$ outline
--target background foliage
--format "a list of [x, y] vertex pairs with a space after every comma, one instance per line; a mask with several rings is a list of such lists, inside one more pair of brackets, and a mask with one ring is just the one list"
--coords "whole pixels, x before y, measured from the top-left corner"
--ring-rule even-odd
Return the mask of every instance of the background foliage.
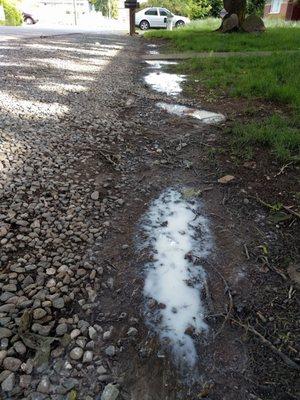
[[[23, 17], [21, 12], [12, 1], [8, 0], [0, 0], [0, 5], [2, 5], [4, 9], [5, 17], [6, 19], [4, 23], [5, 25], [16, 26], [21, 25], [23, 22]], [[0, 25], [1, 23], [3, 26], [3, 21], [0, 21]]]
[[152, 6], [163, 7], [168, 9], [175, 14], [186, 16], [192, 19], [201, 18], [208, 16], [211, 9], [210, 0], [148, 0], [148, 2], [141, 5], [144, 7], [148, 7]]
[[[223, 0], [148, 0], [147, 3], [143, 3], [142, 6], [143, 7], [157, 6], [164, 7], [176, 14], [188, 16], [192, 19], [196, 19], [203, 18], [209, 16], [215, 17], [219, 17], [220, 13], [223, 8]], [[265, 0], [247, 0], [247, 14], [256, 13], [262, 16], [265, 3]]]
[[102, 12], [103, 16], [109, 16], [109, 15], [113, 18], [117, 18], [118, 16], [118, 0], [89, 0], [91, 4], [93, 4], [95, 8], [96, 11], [98, 11]]

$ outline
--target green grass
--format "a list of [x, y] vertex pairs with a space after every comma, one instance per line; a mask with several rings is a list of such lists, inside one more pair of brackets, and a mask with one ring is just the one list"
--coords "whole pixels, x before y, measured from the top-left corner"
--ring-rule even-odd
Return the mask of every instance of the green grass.
[[282, 161], [299, 159], [300, 133], [300, 73], [300, 53], [287, 54], [278, 52], [270, 56], [262, 57], [257, 56], [220, 58], [214, 57], [209, 58], [188, 60], [178, 66], [179, 72], [190, 73], [193, 79], [189, 87], [193, 90], [196, 79], [202, 85], [219, 93], [225, 93], [229, 96], [263, 100], [267, 100], [276, 103], [278, 107], [284, 104], [290, 108], [291, 118], [284, 118], [275, 114], [271, 117], [257, 122], [253, 113], [253, 123], [245, 124], [236, 124], [231, 131], [233, 136], [232, 144], [235, 152], [247, 158], [251, 158], [253, 146], [260, 144], [266, 147], [270, 147], [276, 158]]
[[275, 53], [269, 56], [249, 56], [245, 57], [241, 56], [224, 58], [211, 57], [202, 59], [200, 58], [188, 60], [179, 65], [178, 69], [182, 72], [187, 73], [192, 73], [194, 78], [207, 87], [225, 92], [230, 96], [252, 98], [256, 98], [273, 101], [279, 103], [290, 105], [295, 109], [300, 109], [300, 52], [288, 54], [284, 53]]
[[194, 51], [199, 52], [216, 51], [220, 52], [237, 51], [257, 51], [268, 50], [272, 51], [285, 50], [300, 50], [300, 24], [285, 24], [281, 25], [277, 22], [268, 22], [268, 27], [265, 33], [255, 34], [237, 33], [225, 34], [213, 31], [220, 25], [220, 20], [216, 19], [208, 19], [201, 21], [196, 21], [185, 27], [180, 29], [174, 29], [173, 31], [161, 30], [154, 30], [150, 31], [145, 34], [145, 38], [161, 38], [170, 40], [169, 50], [174, 51]]
[[300, 145], [300, 123], [299, 118], [285, 118], [278, 115], [274, 115], [261, 121], [253, 121], [252, 123], [244, 124], [239, 123], [234, 126], [230, 132], [232, 136], [232, 151], [241, 158], [251, 159], [253, 156], [253, 148], [257, 146], [259, 148], [263, 147], [270, 148], [272, 152], [278, 160], [283, 162], [290, 161], [299, 161]]
[[300, 50], [300, 23], [289, 23], [277, 20], [266, 20], [267, 30], [261, 34], [252, 34], [240, 33], [224, 34], [212, 31], [220, 25], [220, 19], [208, 19], [201, 21], [196, 21], [184, 28], [171, 31], [160, 30], [147, 32], [146, 37], [170, 39], [168, 51], [223, 51], [243, 51], [247, 52], [263, 50], [275, 52], [269, 56], [258, 56], [254, 54], [246, 57], [242, 56], [223, 58], [214, 57], [190, 59], [180, 64], [177, 68], [182, 73], [192, 75], [188, 89], [193, 92], [197, 85], [208, 88], [215, 95], [224, 93], [230, 96], [273, 102], [278, 107], [285, 105], [287, 114], [286, 118], [276, 113], [265, 119], [257, 119], [255, 111], [252, 116], [253, 121], [249, 123], [236, 123], [230, 131], [231, 137], [232, 152], [247, 158], [251, 158], [255, 147], [263, 147], [270, 148], [275, 157], [281, 161], [299, 160], [300, 136], [300, 51], [285, 54], [284, 50]]

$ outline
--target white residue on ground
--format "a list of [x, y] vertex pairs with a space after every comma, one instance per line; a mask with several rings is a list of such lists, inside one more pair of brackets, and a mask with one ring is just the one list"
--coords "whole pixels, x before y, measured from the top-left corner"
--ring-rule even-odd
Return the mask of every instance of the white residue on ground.
[[182, 117], [191, 117], [199, 120], [203, 123], [208, 124], [214, 124], [224, 122], [226, 118], [223, 114], [211, 112], [204, 110], [200, 110], [192, 108], [177, 104], [172, 104], [160, 102], [155, 105], [160, 108], [172, 114]]
[[[201, 203], [185, 199], [181, 192], [174, 189], [168, 189], [154, 201], [142, 221], [142, 228], [143, 236], [147, 239], [140, 245], [140, 250], [146, 250], [150, 252], [151, 261], [145, 267], [145, 274], [144, 295], [146, 299], [146, 317], [151, 327], [159, 336], [162, 343], [170, 348], [176, 361], [179, 365], [191, 368], [195, 365], [198, 357], [194, 341], [190, 334], [203, 334], [208, 328], [204, 320], [204, 307], [201, 297], [201, 290], [205, 281], [205, 273], [199, 262], [194, 263], [190, 255], [197, 255], [197, 260], [204, 260], [210, 254], [213, 244], [208, 222], [202, 211]], [[159, 307], [149, 307], [153, 298], [157, 303]]]
[[168, 65], [176, 65], [179, 63], [175, 61], [159, 60], [147, 60], [146, 62], [151, 68], [158, 69], [162, 69], [163, 66]]
[[184, 75], [180, 75], [162, 72], [151, 72], [145, 76], [145, 82], [154, 90], [162, 93], [166, 93], [168, 95], [175, 96], [182, 92], [181, 83], [186, 80]]

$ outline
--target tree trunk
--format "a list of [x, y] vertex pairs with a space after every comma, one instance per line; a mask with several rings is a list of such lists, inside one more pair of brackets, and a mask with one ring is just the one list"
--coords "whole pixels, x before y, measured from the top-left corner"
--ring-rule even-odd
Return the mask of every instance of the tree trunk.
[[227, 12], [227, 14], [223, 19], [222, 23], [219, 29], [217, 30], [224, 32], [228, 32], [240, 29], [245, 19], [246, 15], [246, 0], [223, 0], [224, 7]]

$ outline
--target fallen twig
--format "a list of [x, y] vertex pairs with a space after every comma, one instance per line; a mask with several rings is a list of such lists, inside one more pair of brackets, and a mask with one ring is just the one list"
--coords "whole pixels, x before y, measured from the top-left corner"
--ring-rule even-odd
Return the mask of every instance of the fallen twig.
[[261, 340], [261, 342], [265, 344], [275, 353], [285, 362], [285, 364], [294, 369], [299, 370], [300, 370], [300, 366], [289, 357], [280, 350], [275, 347], [272, 343], [256, 330], [255, 328], [248, 324], [247, 325], [238, 320], [237, 320], [231, 316], [230, 315], [230, 320], [238, 325], [242, 327], [247, 331], [251, 332]]
[[290, 162], [282, 166], [278, 173], [275, 175], [274, 174], [274, 178], [275, 178], [283, 173], [286, 168], [290, 165], [293, 164], [293, 161]]
[[284, 210], [285, 210], [298, 218], [300, 218], [300, 214], [296, 212], [289, 207], [283, 205]]

